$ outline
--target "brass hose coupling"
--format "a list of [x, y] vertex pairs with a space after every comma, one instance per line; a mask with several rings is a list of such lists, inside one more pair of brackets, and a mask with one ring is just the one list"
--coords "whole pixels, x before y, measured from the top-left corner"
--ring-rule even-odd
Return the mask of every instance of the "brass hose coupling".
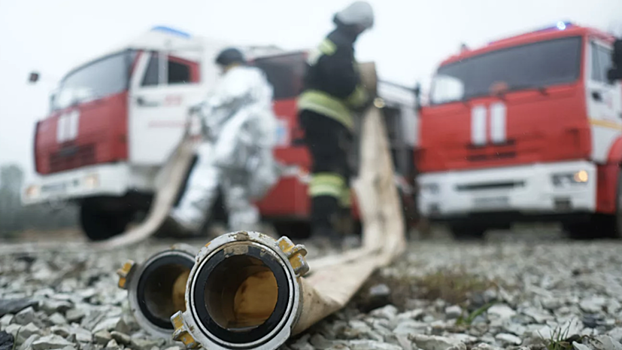
[[196, 262], [190, 273], [186, 286], [185, 311], [178, 311], [170, 318], [174, 328], [173, 339], [184, 343], [187, 348], [193, 349], [201, 346], [207, 349], [276, 349], [288, 339], [301, 311], [301, 290], [299, 278], [310, 270], [305, 258], [307, 252], [304, 246], [294, 244], [287, 236], [276, 240], [262, 233], [241, 231], [226, 234], [216, 238], [204, 246], [196, 257]]
[[196, 249], [186, 244], [176, 244], [169, 249], [156, 253], [144, 262], [139, 264], [132, 260], [126, 262], [117, 271], [118, 279], [118, 287], [128, 291], [129, 304], [131, 311], [140, 327], [155, 337], [170, 338], [174, 330], [174, 328], [169, 319], [174, 312], [185, 309], [184, 297], [187, 278], [195, 261]]

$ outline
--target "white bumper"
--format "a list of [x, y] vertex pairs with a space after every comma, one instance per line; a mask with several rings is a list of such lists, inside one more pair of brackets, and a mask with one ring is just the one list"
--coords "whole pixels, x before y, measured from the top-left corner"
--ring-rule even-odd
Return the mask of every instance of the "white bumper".
[[22, 205], [29, 205], [48, 202], [64, 201], [92, 196], [121, 196], [125, 194], [131, 189], [138, 189], [149, 190], [153, 185], [153, 174], [146, 171], [138, 172], [126, 163], [97, 165], [44, 176], [26, 184], [22, 191]]
[[420, 192], [418, 205], [423, 215], [428, 217], [437, 218], [461, 216], [473, 213], [518, 212], [525, 214], [549, 214], [573, 211], [595, 211], [596, 203], [596, 186], [597, 172], [594, 164], [585, 161], [536, 164], [523, 166], [424, 174], [419, 177]]

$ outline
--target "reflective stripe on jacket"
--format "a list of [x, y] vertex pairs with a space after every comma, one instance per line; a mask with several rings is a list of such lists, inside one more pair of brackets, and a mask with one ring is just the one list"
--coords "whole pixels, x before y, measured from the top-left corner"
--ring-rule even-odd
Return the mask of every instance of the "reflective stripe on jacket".
[[351, 108], [356, 108], [364, 104], [368, 98], [366, 90], [361, 86], [357, 62], [354, 58], [352, 44], [344, 34], [335, 31], [322, 41], [318, 47], [308, 55], [308, 69], [305, 76], [305, 89], [298, 99], [298, 110], [309, 110], [336, 120], [351, 130], [355, 127]]

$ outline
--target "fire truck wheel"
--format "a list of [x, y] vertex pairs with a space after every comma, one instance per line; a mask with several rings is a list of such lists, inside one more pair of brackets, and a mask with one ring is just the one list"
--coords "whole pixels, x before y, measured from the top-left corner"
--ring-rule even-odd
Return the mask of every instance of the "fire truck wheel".
[[483, 240], [486, 229], [485, 227], [477, 225], [454, 225], [449, 228], [455, 240], [464, 241], [476, 241]]
[[613, 217], [614, 224], [612, 228], [611, 233], [612, 238], [622, 239], [622, 168], [618, 175], [618, 180], [616, 200], [616, 212], [614, 218]]
[[595, 214], [591, 216], [587, 222], [564, 225], [564, 228], [570, 239], [580, 240], [606, 238], [622, 239], [622, 171], [619, 172], [616, 199], [616, 210], [613, 215]]
[[311, 228], [309, 222], [286, 221], [282, 222], [274, 222], [273, 225], [276, 232], [278, 236], [287, 236], [292, 238], [303, 239], [309, 238], [311, 235]]
[[88, 202], [86, 202], [81, 205], [80, 212], [80, 223], [83, 231], [88, 238], [93, 241], [99, 241], [107, 239], [122, 233], [126, 228], [132, 219], [132, 215], [129, 213], [109, 212], [101, 210], [96, 206]]
[[619, 232], [618, 226], [620, 225], [618, 217], [619, 214], [613, 215], [594, 214], [590, 216], [588, 221], [583, 222], [571, 223], [563, 225], [564, 231], [566, 231], [570, 239], [577, 240], [587, 240], [607, 238], [619, 238], [617, 232]]
[[565, 225], [563, 227], [569, 238], [573, 240], [587, 240], [594, 237], [590, 236], [595, 230], [593, 222], [595, 220], [591, 220], [588, 222], [583, 222]]

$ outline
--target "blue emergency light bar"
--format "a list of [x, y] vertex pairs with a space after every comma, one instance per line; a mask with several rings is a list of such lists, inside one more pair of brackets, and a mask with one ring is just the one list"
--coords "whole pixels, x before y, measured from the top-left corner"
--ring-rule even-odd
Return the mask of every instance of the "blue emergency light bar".
[[[560, 21], [555, 24], [555, 25], [546, 27], [529, 32], [527, 33], [537, 33], [551, 31], [562, 31], [575, 26], [575, 24], [569, 21]], [[488, 45], [507, 40], [507, 37], [506, 39], [502, 39], [489, 42]]]
[[190, 38], [191, 36], [190, 34], [176, 29], [164, 26], [157, 26], [152, 28], [152, 31], [157, 31], [164, 32], [168, 33], [187, 38]]
[[538, 30], [535, 30], [534, 33], [537, 32], [549, 31], [560, 30], [564, 30], [574, 26], [575, 25], [571, 22], [567, 21], [560, 21], [555, 24], [556, 25], [546, 27]]

